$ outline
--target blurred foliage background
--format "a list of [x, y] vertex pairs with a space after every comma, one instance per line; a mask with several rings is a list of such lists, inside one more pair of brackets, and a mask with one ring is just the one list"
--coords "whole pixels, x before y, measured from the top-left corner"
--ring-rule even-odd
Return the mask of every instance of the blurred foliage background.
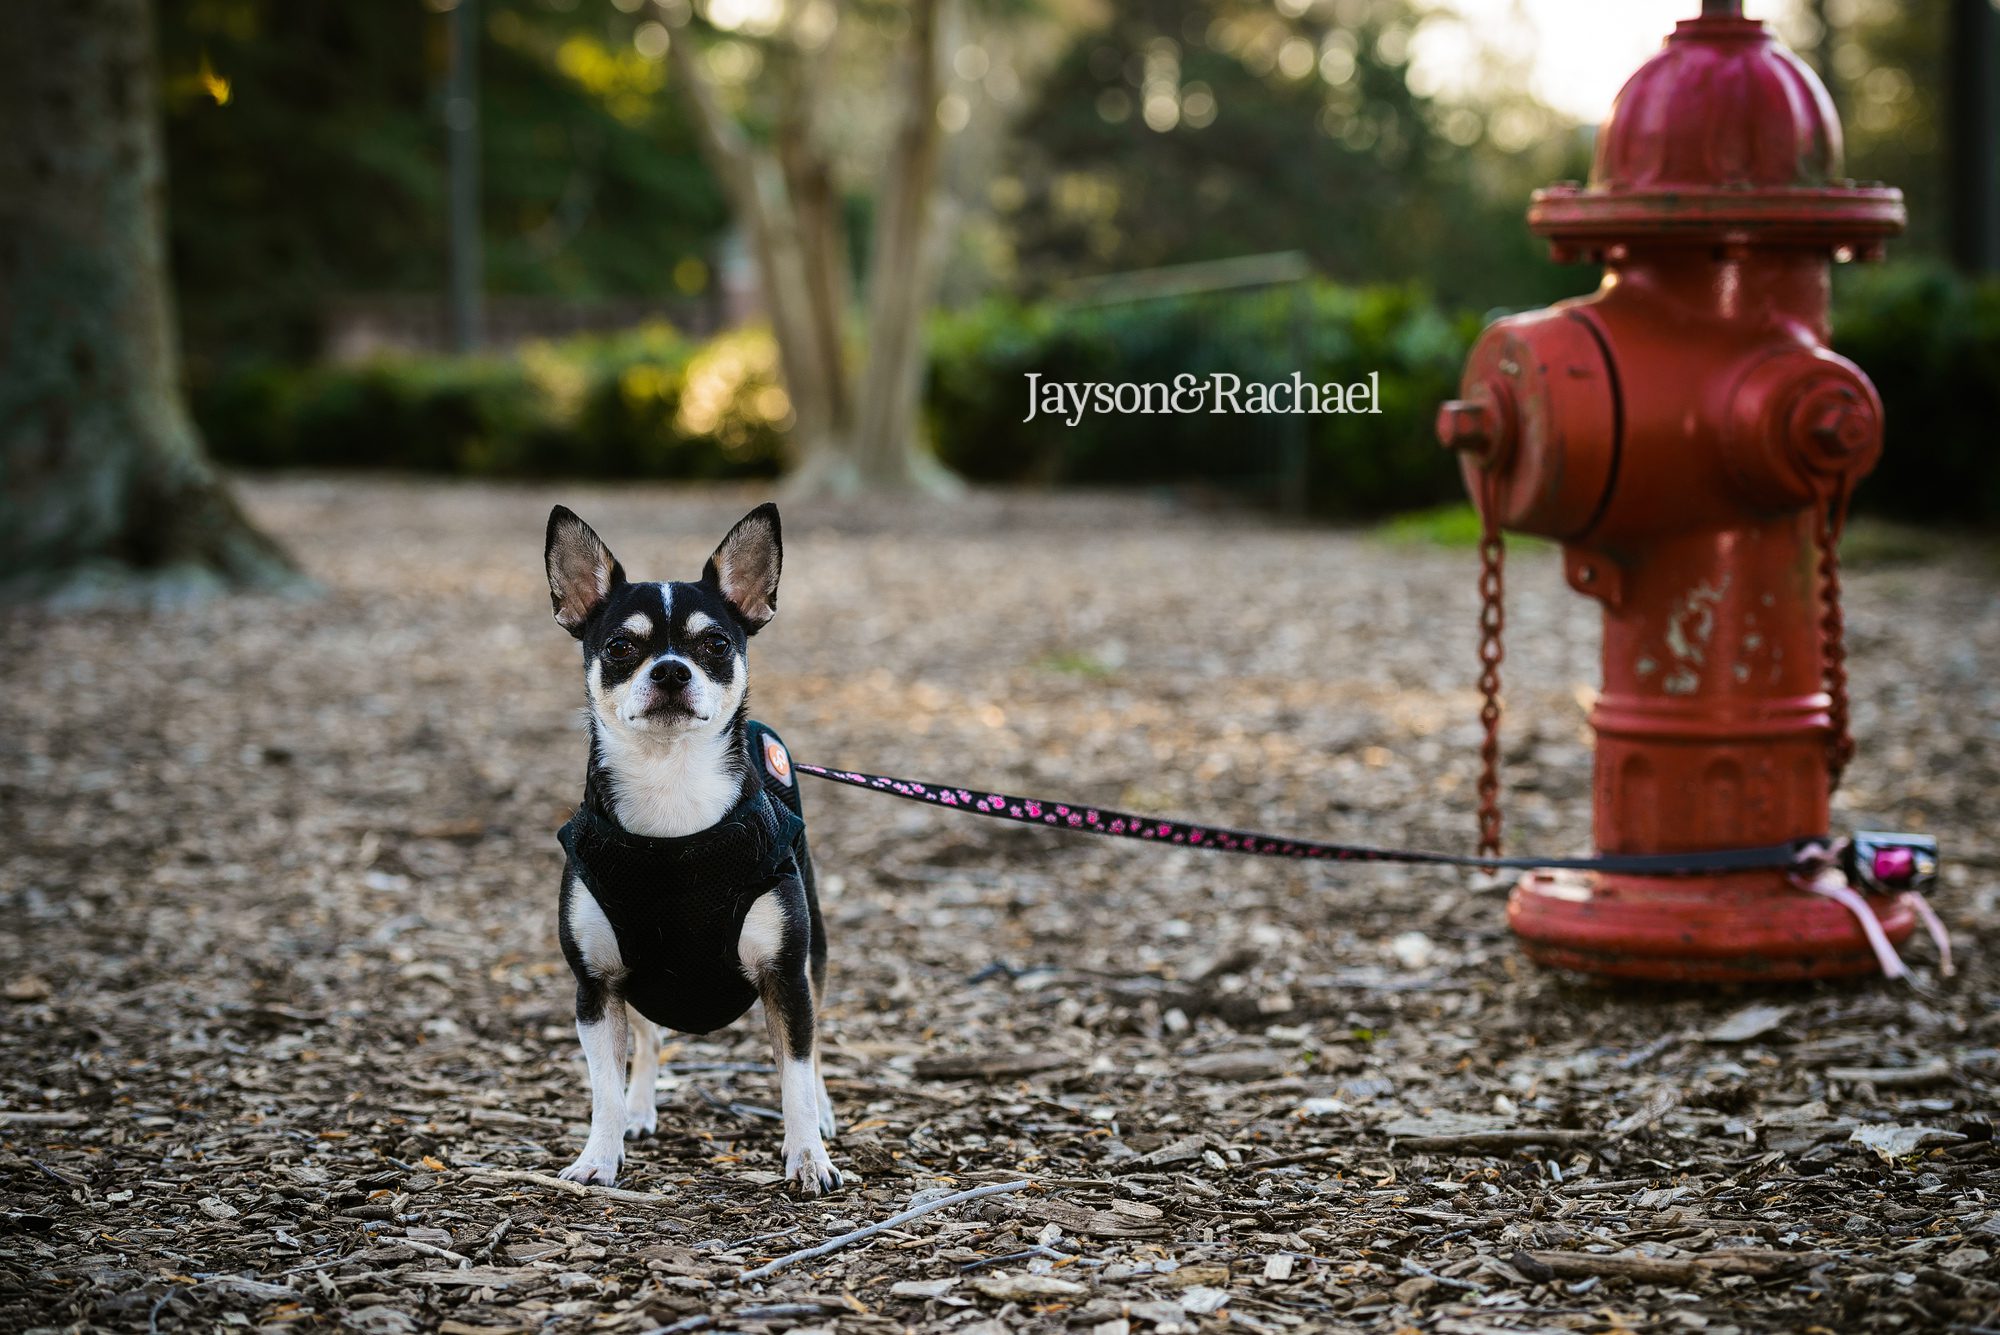
[[[946, 132], [944, 302], [929, 324], [925, 404], [931, 447], [966, 478], [1015, 483], [1208, 484], [1337, 516], [1369, 516], [1457, 497], [1456, 471], [1428, 427], [1483, 319], [1592, 288], [1596, 270], [1551, 265], [1521, 219], [1534, 186], [1587, 174], [1591, 131], [1532, 96], [1523, 56], [1452, 7], [1399, 0], [999, 0], [962, 9], [938, 117]], [[484, 289], [512, 315], [479, 353], [445, 354], [437, 337], [448, 265], [444, 106], [452, 0], [159, 0], [171, 196], [171, 249], [192, 403], [215, 452], [246, 466], [406, 468], [505, 476], [741, 477], [785, 468], [789, 406], [772, 342], [745, 296], [742, 249], [665, 57], [688, 0], [478, 0]], [[1861, 505], [1928, 517], [2000, 520], [2000, 454], [1989, 447], [2000, 369], [2000, 288], [1946, 264], [1948, 0], [1802, 0], [1770, 7], [1779, 33], [1822, 69], [1849, 128], [1849, 172], [1904, 188], [1914, 224], [1887, 267], [1839, 275], [1836, 344], [1875, 376], [1889, 410], [1891, 446]], [[1382, 414], [1253, 423], [1210, 417], [1091, 418], [1076, 429], [1024, 421], [1025, 379], [1167, 381], [1185, 370], [1280, 378], [1295, 369], [1317, 383], [1381, 375]], [[831, 67], [825, 113], [858, 288], [866, 282], [872, 168], [889, 142], [877, 41]], [[1313, 276], [1287, 285], [1096, 303], [1079, 281], [1262, 253], [1299, 252]], [[771, 6], [760, 0], [704, 0], [707, 71], [754, 134]], [[898, 6], [860, 4], [841, 21], [892, 39]], [[1467, 51], [1457, 79], [1442, 79], [1424, 51]]]

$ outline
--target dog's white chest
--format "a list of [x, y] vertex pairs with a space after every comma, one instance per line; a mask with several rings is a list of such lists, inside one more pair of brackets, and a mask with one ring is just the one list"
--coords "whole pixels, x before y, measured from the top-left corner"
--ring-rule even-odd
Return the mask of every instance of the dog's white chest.
[[631, 742], [608, 733], [599, 738], [607, 761], [613, 809], [622, 828], [636, 835], [659, 838], [684, 837], [712, 827], [726, 815], [740, 796], [742, 777], [727, 758], [728, 737], [690, 738], [669, 745]]

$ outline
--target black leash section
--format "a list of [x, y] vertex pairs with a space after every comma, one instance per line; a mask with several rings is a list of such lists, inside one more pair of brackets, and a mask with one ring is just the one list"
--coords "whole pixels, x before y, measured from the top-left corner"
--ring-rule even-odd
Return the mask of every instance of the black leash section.
[[1419, 864], [1488, 869], [1560, 869], [1677, 877], [1757, 870], [1810, 871], [1827, 863], [1834, 845], [1827, 838], [1811, 838], [1750, 848], [1661, 854], [1609, 854], [1586, 858], [1483, 857], [1338, 844], [1163, 819], [1103, 808], [952, 787], [793, 762], [794, 769], [821, 779], [974, 814], [1031, 825], [1244, 855], [1332, 861]]

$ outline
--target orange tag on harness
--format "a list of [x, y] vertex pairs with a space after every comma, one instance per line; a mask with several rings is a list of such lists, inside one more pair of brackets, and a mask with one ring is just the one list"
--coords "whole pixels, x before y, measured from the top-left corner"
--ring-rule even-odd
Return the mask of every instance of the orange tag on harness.
[[764, 740], [763, 746], [765, 763], [770, 774], [781, 782], [789, 784], [792, 780], [792, 765], [787, 750], [776, 737], [767, 735]]

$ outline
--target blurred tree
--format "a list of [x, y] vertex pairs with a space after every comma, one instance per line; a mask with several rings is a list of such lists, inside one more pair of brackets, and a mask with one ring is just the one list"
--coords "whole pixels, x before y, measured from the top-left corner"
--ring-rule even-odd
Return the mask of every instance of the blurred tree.
[[1884, 181], [1903, 189], [1909, 209], [1910, 229], [1893, 247], [1895, 253], [1941, 255], [1950, 232], [1946, 224], [1949, 194], [1945, 146], [1949, 0], [1846, 0], [1826, 7], [1833, 89], [1842, 115], [1847, 173], [1855, 179]]
[[1911, 226], [1894, 253], [1948, 259], [1966, 273], [1989, 273], [2000, 265], [2000, 17], [1989, 0], [1841, 0], [1816, 6], [1809, 21], [1795, 20], [1782, 31], [1794, 41], [1818, 39], [1843, 118], [1848, 173], [1859, 179], [1883, 180], [1904, 190]]
[[281, 550], [248, 523], [205, 454], [182, 403], [163, 232], [164, 182], [150, 0], [66, 0], [14, 7], [0, 59], [0, 273], [0, 569], [9, 592], [19, 595], [128, 585], [135, 575], [163, 594], [223, 585], [281, 586], [298, 578]]
[[[848, 337], [851, 279], [845, 214], [836, 176], [826, 85], [842, 17], [832, 0], [772, 0], [763, 4], [709, 4], [709, 42], [699, 39], [684, 3], [661, 8], [684, 23], [669, 47], [678, 84], [703, 133], [703, 146], [750, 244], [792, 403], [798, 459], [791, 485], [797, 492], [845, 494], [863, 490], [949, 493], [959, 485], [922, 443], [918, 407], [923, 357], [922, 324], [934, 301], [940, 256], [937, 220], [944, 54], [953, 0], [918, 0], [888, 8], [894, 66], [885, 103], [892, 121], [874, 212], [867, 287], [865, 346], [858, 348]], [[744, 105], [741, 114], [725, 103], [717, 67], [734, 71]], [[764, 73], [753, 87], [743, 75], [757, 65]], [[870, 22], [850, 15], [849, 29]]]
[[[326, 309], [336, 298], [395, 292], [440, 297], [447, 288], [448, 182], [445, 119], [452, 0], [358, 4], [348, 0], [160, 0], [169, 165], [177, 189], [170, 234], [191, 364], [202, 375], [215, 363], [246, 358], [306, 359], [317, 353]], [[712, 249], [728, 215], [683, 106], [665, 93], [665, 29], [631, 0], [480, 0], [478, 33], [481, 211], [486, 289], [497, 294], [668, 298], [702, 292], [711, 280]]]
[[1421, 281], [1453, 302], [1524, 305], [1589, 289], [1592, 275], [1552, 265], [1522, 219], [1530, 189], [1587, 168], [1586, 142], [1561, 118], [1518, 90], [1526, 80], [1494, 78], [1484, 102], [1447, 102], [1412, 90], [1409, 58], [1421, 24], [1460, 21], [1450, 14], [1425, 14], [1406, 0], [1341, 0], [1335, 4], [1241, 0], [1138, 0], [1120, 5], [1104, 27], [1081, 34], [1053, 72], [1019, 128], [1013, 215], [1021, 269], [1031, 281], [1051, 282], [1082, 271], [1144, 267], [1278, 249], [1304, 249], [1323, 272], [1345, 281]]
[[479, 0], [456, 0], [450, 11], [450, 53], [444, 115], [448, 146], [449, 205], [448, 209], [450, 330], [454, 352], [475, 351], [484, 339], [484, 290], [483, 229], [480, 215], [478, 51], [481, 45]]

